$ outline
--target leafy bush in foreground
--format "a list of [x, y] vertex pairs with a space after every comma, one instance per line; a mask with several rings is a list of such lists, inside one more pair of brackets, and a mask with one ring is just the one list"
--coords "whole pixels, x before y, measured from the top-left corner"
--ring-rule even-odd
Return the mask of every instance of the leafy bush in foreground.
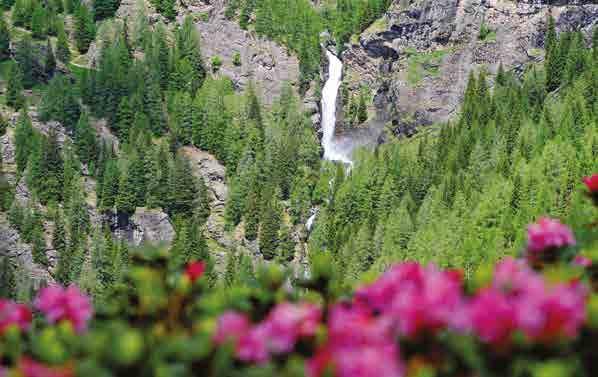
[[[49, 286], [41, 289], [33, 304], [34, 314], [26, 305], [0, 300], [0, 376], [46, 377], [91, 376], [305, 376], [311, 377], [330, 376], [477, 376], [584, 377], [597, 376], [598, 369], [598, 250], [594, 244], [578, 245], [571, 229], [554, 219], [543, 218], [528, 227], [528, 243], [520, 259], [507, 258], [492, 267], [480, 269], [472, 279], [464, 280], [462, 272], [408, 262], [393, 266], [380, 277], [360, 287], [351, 295], [339, 295], [335, 290], [329, 259], [315, 260], [311, 277], [289, 288], [283, 272], [275, 267], [264, 267], [254, 284], [223, 291], [210, 291], [205, 276], [205, 263], [200, 261], [190, 262], [182, 273], [168, 274], [168, 256], [162, 249], [150, 249], [136, 255], [125, 282], [115, 288], [106, 304], [97, 308], [93, 320], [90, 299], [76, 287]], [[584, 179], [589, 197], [598, 205], [598, 174]], [[595, 223], [588, 226], [592, 233], [596, 227]]]

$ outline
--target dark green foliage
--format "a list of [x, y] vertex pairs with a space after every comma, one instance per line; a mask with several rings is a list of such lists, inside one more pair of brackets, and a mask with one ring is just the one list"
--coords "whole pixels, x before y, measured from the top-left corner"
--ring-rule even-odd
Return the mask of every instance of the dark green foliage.
[[119, 183], [120, 175], [117, 162], [115, 159], [109, 159], [106, 163], [101, 180], [101, 185], [99, 188], [102, 190], [98, 193], [99, 205], [99, 209], [104, 212], [111, 210], [115, 205], [119, 190]]
[[94, 21], [90, 11], [85, 4], [80, 4], [75, 11], [75, 25], [74, 34], [75, 44], [80, 53], [86, 53], [89, 48], [90, 43], [94, 40], [96, 31]]
[[57, 138], [56, 132], [52, 129], [49, 134], [48, 137], [41, 135], [36, 138], [37, 142], [32, 153], [29, 158], [29, 185], [38, 195], [41, 202], [45, 204], [51, 201], [56, 202], [62, 199], [63, 181], [63, 160]]
[[17, 295], [16, 276], [17, 272], [17, 268], [13, 261], [9, 257], [5, 257], [0, 259], [0, 298], [15, 300]]
[[83, 111], [75, 127], [74, 138], [75, 149], [80, 160], [85, 162], [91, 165], [96, 160], [98, 152], [98, 148], [95, 131], [90, 124], [88, 114]]
[[22, 83], [24, 88], [28, 89], [32, 88], [38, 79], [44, 76], [43, 73], [43, 66], [41, 66], [38, 60], [39, 57], [34, 52], [31, 37], [28, 34], [16, 43], [15, 52], [15, 59], [18, 64], [20, 69], [22, 72]]
[[546, 59], [546, 64], [545, 64], [547, 75], [546, 85], [549, 92], [555, 90], [560, 84], [562, 73], [563, 65], [559, 51], [558, 42], [555, 26], [555, 21], [553, 17], [549, 15], [548, 22], [547, 31], [545, 39]]
[[362, 91], [359, 96], [359, 103], [357, 111], [357, 119], [359, 123], [363, 123], [364, 122], [368, 119], [367, 106], [365, 96], [363, 92], [364, 91]]
[[25, 103], [25, 99], [23, 93], [23, 74], [21, 69], [17, 63], [11, 62], [8, 71], [8, 79], [6, 93], [6, 105], [12, 107], [16, 110], [21, 109]]
[[15, 147], [16, 151], [15, 155], [15, 159], [17, 166], [17, 171], [21, 172], [25, 170], [30, 155], [33, 151], [33, 147], [35, 142], [34, 131], [28, 113], [23, 109], [20, 113], [16, 126], [15, 133]]
[[10, 35], [9, 31], [8, 26], [3, 15], [0, 15], [0, 61], [8, 59], [10, 56]]
[[66, 128], [70, 130], [74, 129], [81, 116], [81, 111], [80, 106], [68, 78], [63, 75], [56, 75], [50, 82], [43, 96], [40, 106], [40, 119], [45, 121], [52, 120], [58, 121]]
[[47, 20], [48, 16], [46, 11], [44, 7], [43, 7], [41, 3], [37, 3], [34, 8], [31, 18], [31, 25], [30, 25], [33, 37], [38, 39], [42, 39], [46, 36], [47, 32]]
[[269, 195], [261, 216], [262, 222], [260, 230], [260, 236], [259, 243], [260, 251], [265, 259], [270, 260], [276, 257], [277, 253], [276, 253], [279, 246], [279, 231], [281, 224], [281, 210], [278, 204], [278, 199], [276, 195], [270, 197]]
[[189, 215], [195, 207], [195, 202], [198, 190], [196, 181], [192, 173], [190, 163], [183, 155], [178, 154], [171, 169], [168, 181], [168, 201], [165, 203], [167, 212], [172, 216], [177, 215]]
[[70, 62], [70, 52], [67, 34], [64, 30], [64, 28], [60, 22], [61, 27], [58, 30], [57, 34], [56, 57], [62, 62], [66, 64]]
[[113, 17], [120, 4], [120, 0], [94, 0], [93, 4], [94, 8], [94, 12], [95, 20], [101, 20], [107, 18]]
[[29, 0], [16, 0], [12, 9], [12, 22], [14, 26], [26, 27], [30, 27], [31, 19], [34, 9], [36, 2]]
[[46, 54], [44, 66], [44, 71], [47, 77], [50, 78], [54, 75], [54, 72], [56, 68], [56, 60], [54, 54], [54, 53], [50, 39], [47, 40]]

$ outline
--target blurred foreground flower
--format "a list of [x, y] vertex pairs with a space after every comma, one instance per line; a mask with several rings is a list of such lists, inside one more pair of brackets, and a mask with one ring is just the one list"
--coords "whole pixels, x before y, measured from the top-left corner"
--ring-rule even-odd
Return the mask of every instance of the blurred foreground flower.
[[536, 223], [529, 225], [528, 230], [527, 256], [531, 263], [535, 263], [541, 260], [554, 261], [558, 256], [556, 252], [560, 249], [570, 246], [574, 246], [576, 243], [573, 233], [570, 228], [562, 224], [557, 220], [545, 217], [539, 219]]
[[185, 270], [185, 274], [190, 280], [193, 283], [203, 275], [206, 267], [205, 262], [201, 261], [196, 261], [194, 262], [190, 262], [187, 266]]
[[27, 357], [23, 357], [19, 362], [18, 369], [20, 373], [23, 377], [74, 377], [75, 373], [72, 367], [58, 367], [48, 366]]
[[42, 289], [34, 302], [34, 306], [45, 315], [48, 323], [56, 323], [62, 321], [69, 321], [73, 326], [77, 332], [82, 332], [87, 328], [87, 324], [93, 313], [93, 309], [89, 297], [80, 291], [74, 284], [66, 288], [55, 286], [50, 286]]
[[0, 336], [11, 326], [17, 326], [22, 332], [28, 329], [31, 323], [32, 318], [32, 314], [28, 307], [24, 305], [15, 303], [11, 301], [0, 299]]

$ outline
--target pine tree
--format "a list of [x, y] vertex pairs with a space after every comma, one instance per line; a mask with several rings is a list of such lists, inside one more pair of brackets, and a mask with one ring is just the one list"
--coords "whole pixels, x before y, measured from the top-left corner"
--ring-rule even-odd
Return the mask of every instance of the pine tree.
[[244, 218], [245, 220], [245, 238], [251, 241], [256, 239], [258, 236], [258, 232], [260, 223], [259, 212], [259, 197], [257, 193], [255, 187], [249, 191], [247, 199]]
[[80, 160], [89, 164], [93, 163], [96, 160], [98, 151], [95, 131], [91, 126], [89, 122], [89, 117], [87, 113], [83, 111], [75, 128], [74, 140], [77, 153]]
[[545, 38], [546, 60], [545, 67], [546, 65], [546, 79], [547, 91], [550, 92], [559, 87], [562, 75], [560, 58], [558, 48], [558, 39], [556, 31], [554, 18], [550, 15], [548, 19], [547, 33]]
[[365, 98], [365, 96], [362, 91], [359, 96], [359, 103], [357, 113], [357, 119], [360, 124], [363, 123], [368, 119], [367, 106]]
[[29, 27], [30, 25], [33, 8], [34, 3], [30, 1], [26, 0], [16, 0], [13, 7], [12, 12], [12, 22], [14, 26], [25, 27]]
[[6, 93], [6, 104], [11, 107], [17, 110], [21, 109], [25, 103], [25, 99], [23, 93], [23, 74], [21, 69], [17, 63], [11, 62], [8, 71], [8, 79]]
[[57, 35], [57, 39], [56, 56], [62, 63], [67, 64], [70, 62], [70, 51], [68, 39], [67, 35], [61, 22], [59, 27]]
[[293, 240], [290, 227], [286, 224], [283, 224], [279, 232], [279, 242], [277, 252], [277, 257], [284, 263], [292, 261], [294, 257], [295, 251], [295, 241]]
[[22, 83], [24, 88], [28, 89], [33, 87], [43, 68], [38, 66], [37, 60], [33, 53], [32, 41], [30, 36], [26, 35], [16, 44], [15, 53], [15, 59], [17, 62], [22, 73]]
[[42, 39], [46, 36], [47, 30], [46, 19], [47, 21], [47, 14], [44, 8], [41, 3], [36, 3], [33, 13], [31, 17], [31, 26], [32, 36], [38, 39]]
[[136, 193], [133, 181], [129, 175], [127, 170], [122, 172], [119, 181], [118, 191], [118, 195], [115, 202], [117, 210], [120, 213], [129, 216], [135, 212], [136, 208]]
[[166, 204], [166, 209], [171, 216], [175, 215], [190, 216], [194, 208], [195, 201], [197, 194], [197, 185], [191, 170], [191, 167], [187, 159], [183, 155], [178, 154], [175, 159], [174, 163], [169, 176], [168, 185], [168, 200]]
[[160, 5], [159, 10], [161, 14], [165, 17], [170, 20], [174, 20], [177, 14], [175, 7], [175, 0], [160, 0]]
[[269, 198], [262, 215], [262, 225], [260, 231], [259, 245], [261, 253], [266, 260], [270, 260], [275, 258], [279, 243], [279, 233], [281, 218], [281, 211], [277, 202], [277, 195], [275, 195], [271, 198]]
[[0, 298], [12, 300], [16, 300], [17, 292], [16, 267], [13, 263], [10, 258], [6, 257], [0, 259]]
[[15, 150], [16, 148], [15, 159], [18, 172], [23, 172], [27, 164], [29, 157], [32, 152], [34, 144], [34, 131], [28, 114], [24, 109], [20, 112], [15, 131]]
[[7, 60], [10, 56], [10, 35], [9, 31], [8, 26], [3, 15], [0, 15], [0, 61]]
[[118, 8], [120, 2], [113, 0], [94, 0], [93, 4], [94, 8], [94, 12], [95, 20], [97, 21], [112, 17], [113, 17], [115, 13]]
[[45, 73], [48, 78], [51, 78], [54, 74], [54, 72], [56, 68], [56, 62], [52, 46], [49, 37], [47, 41], [46, 54], [44, 68]]
[[119, 190], [119, 182], [120, 176], [118, 168], [117, 160], [111, 159], [107, 161], [102, 178], [101, 192], [99, 196], [101, 198], [99, 206], [99, 209], [103, 212], [109, 211], [114, 207]]
[[61, 255], [65, 252], [67, 247], [66, 232], [66, 226], [62, 215], [60, 211], [58, 211], [55, 218], [54, 223], [54, 230], [52, 240], [52, 245], [56, 252], [58, 258], [61, 258]]
[[86, 53], [91, 43], [95, 37], [95, 25], [93, 19], [89, 10], [86, 5], [80, 4], [77, 8], [75, 12], [75, 28], [74, 33], [75, 43], [78, 50], [82, 53]]

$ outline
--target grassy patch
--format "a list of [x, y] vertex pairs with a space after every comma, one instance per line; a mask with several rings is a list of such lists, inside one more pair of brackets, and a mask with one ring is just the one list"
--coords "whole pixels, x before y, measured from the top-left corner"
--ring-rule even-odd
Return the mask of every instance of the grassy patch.
[[371, 34], [380, 32], [385, 31], [388, 29], [388, 23], [385, 17], [382, 17], [373, 22], [366, 30], [365, 32], [367, 33], [371, 33]]
[[424, 77], [438, 77], [440, 73], [439, 68], [442, 58], [446, 55], [447, 51], [445, 50], [437, 50], [429, 52], [420, 53], [413, 49], [410, 48], [405, 50], [408, 56], [407, 63], [407, 79], [409, 84], [414, 85], [418, 85]]

